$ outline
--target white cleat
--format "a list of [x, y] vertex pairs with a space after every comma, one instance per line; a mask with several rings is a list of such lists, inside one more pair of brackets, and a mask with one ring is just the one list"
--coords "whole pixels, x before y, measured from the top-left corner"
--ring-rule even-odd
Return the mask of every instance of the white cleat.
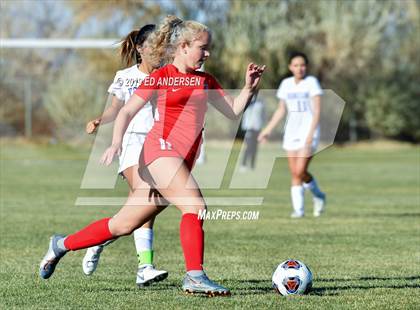
[[241, 173], [244, 173], [248, 171], [248, 170], [247, 166], [245, 166], [241, 165], [239, 169], [240, 174]]
[[324, 193], [322, 197], [313, 197], [313, 201], [314, 205], [313, 214], [314, 217], [320, 217], [323, 212], [325, 211], [326, 201], [326, 196]]
[[99, 246], [95, 246], [88, 248], [82, 262], [83, 271], [86, 275], [90, 276], [89, 275], [93, 274], [97, 267], [99, 262], [101, 252], [102, 252], [104, 247], [105, 246], [101, 245]]
[[158, 282], [163, 280], [167, 278], [168, 276], [168, 272], [163, 270], [159, 270], [155, 269], [153, 265], [143, 265], [138, 268], [138, 270], [136, 280], [136, 284], [140, 287], [148, 286], [154, 282]]
[[302, 218], [304, 217], [304, 213], [293, 212], [290, 216], [290, 217], [295, 219], [298, 218]]

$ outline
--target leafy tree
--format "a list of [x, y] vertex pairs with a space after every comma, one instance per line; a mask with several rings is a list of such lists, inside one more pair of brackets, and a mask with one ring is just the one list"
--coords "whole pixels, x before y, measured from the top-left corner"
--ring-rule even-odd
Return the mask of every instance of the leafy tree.
[[[343, 119], [347, 124], [354, 115], [357, 119], [359, 127], [372, 126], [374, 115], [370, 113], [367, 121], [367, 109], [374, 105], [372, 88], [374, 80], [391, 81], [388, 77], [398, 70], [413, 77], [418, 76], [418, 58], [415, 53], [419, 21], [419, 4], [414, 1], [382, 1], [366, 0], [344, 1], [304, 1], [290, 0], [286, 1], [233, 1], [226, 19], [226, 24], [219, 33], [222, 37], [223, 47], [218, 54], [223, 72], [232, 86], [238, 87], [242, 79], [242, 71], [247, 62], [251, 60], [266, 64], [268, 68], [263, 80], [262, 87], [277, 88], [280, 80], [286, 71], [287, 65], [287, 54], [292, 50], [301, 50], [309, 55], [311, 72], [320, 78], [324, 88], [331, 88], [346, 101], [347, 105]], [[400, 92], [412, 92], [411, 84], [416, 83], [414, 78], [409, 84], [399, 83]], [[413, 102], [403, 101], [403, 106], [408, 110], [413, 106]], [[411, 101], [416, 96], [406, 95]], [[407, 119], [400, 115], [394, 119]], [[368, 107], [366, 104], [368, 95], [370, 99]], [[346, 130], [345, 125], [340, 130]], [[399, 66], [407, 69], [400, 70]]]
[[[62, 69], [58, 78], [50, 82], [44, 96], [44, 105], [55, 125], [57, 137], [63, 139], [79, 140], [83, 138], [85, 125], [88, 120], [100, 114], [104, 109], [107, 96], [105, 85], [102, 83], [98, 83], [95, 79], [95, 70], [87, 68], [81, 63], [70, 63]], [[83, 75], [79, 74], [83, 71]]]

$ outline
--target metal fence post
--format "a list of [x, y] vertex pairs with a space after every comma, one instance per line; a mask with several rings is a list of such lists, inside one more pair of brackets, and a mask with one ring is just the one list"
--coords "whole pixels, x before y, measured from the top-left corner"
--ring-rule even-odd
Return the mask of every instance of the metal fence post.
[[31, 83], [31, 79], [27, 77], [24, 81], [24, 93], [25, 113], [25, 137], [29, 140], [32, 136], [32, 104]]

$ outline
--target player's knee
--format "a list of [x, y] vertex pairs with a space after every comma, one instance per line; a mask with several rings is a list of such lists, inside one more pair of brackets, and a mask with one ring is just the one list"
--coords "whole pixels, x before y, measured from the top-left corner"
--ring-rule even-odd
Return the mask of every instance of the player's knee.
[[198, 214], [202, 212], [207, 209], [207, 207], [205, 203], [202, 199], [194, 199], [185, 205], [180, 207], [181, 211], [184, 213], [191, 213]]
[[303, 173], [297, 170], [294, 171], [293, 170], [291, 174], [293, 179], [301, 179], [303, 177]]
[[204, 206], [192, 206], [188, 209], [188, 213], [192, 213], [197, 214], [202, 213], [205, 209], [206, 211], [206, 207]]
[[197, 206], [196, 210], [195, 210], [197, 214], [202, 213], [207, 210], [207, 207], [204, 203], [203, 205]]
[[124, 224], [126, 225], [122, 225], [119, 229], [120, 236], [126, 235], [130, 235], [136, 228], [136, 226], [128, 224]]
[[131, 234], [137, 227], [134, 223], [124, 222], [115, 222], [109, 227], [113, 236], [122, 236]]

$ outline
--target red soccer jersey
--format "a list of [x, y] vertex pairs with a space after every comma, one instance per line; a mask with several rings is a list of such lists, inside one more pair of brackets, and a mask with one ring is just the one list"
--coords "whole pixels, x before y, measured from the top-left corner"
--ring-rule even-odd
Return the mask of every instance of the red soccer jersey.
[[170, 64], [159, 69], [146, 78], [136, 91], [135, 94], [147, 102], [153, 99], [156, 101], [156, 110], [155, 122], [153, 127], [147, 136], [144, 148], [144, 154], [145, 164], [147, 165], [157, 158], [163, 156], [179, 156], [189, 161], [194, 158], [201, 140], [201, 134], [203, 127], [208, 100], [217, 100], [226, 95], [217, 81], [209, 74], [202, 72], [196, 71], [192, 73], [181, 73], [174, 65]]

